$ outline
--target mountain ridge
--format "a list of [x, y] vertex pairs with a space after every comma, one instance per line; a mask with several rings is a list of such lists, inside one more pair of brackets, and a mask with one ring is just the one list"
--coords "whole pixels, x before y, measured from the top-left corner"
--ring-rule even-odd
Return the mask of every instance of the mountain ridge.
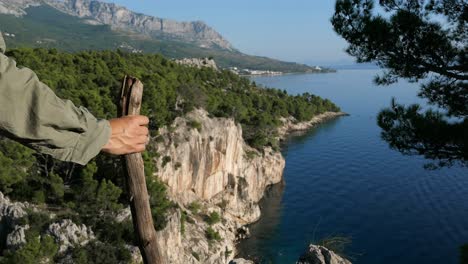
[[[231, 68], [289, 73], [329, 72], [327, 69], [319, 70], [310, 66], [293, 62], [288, 62], [261, 56], [255, 56], [242, 53], [228, 44], [228, 48], [224, 48], [209, 39], [195, 41], [193, 35], [184, 38], [183, 34], [168, 34], [154, 31], [153, 36], [123, 27], [112, 26], [99, 21], [88, 16], [86, 12], [93, 12], [104, 16], [114, 12], [95, 11], [103, 8], [100, 2], [87, 0], [0, 0], [0, 29], [3, 33], [9, 49], [22, 47], [56, 49], [71, 52], [77, 52], [85, 50], [121, 50], [134, 53], [146, 53], [153, 54], [158, 53], [172, 59], [197, 58], [213, 58], [221, 69]], [[72, 15], [65, 5], [73, 6], [83, 2], [87, 3], [85, 8], [77, 8], [85, 10], [79, 15]], [[203, 31], [207, 24], [200, 22], [193, 22], [196, 31]], [[105, 4], [106, 8], [115, 9], [127, 14], [128, 9]], [[113, 20], [112, 15], [101, 21]], [[52, 1], [58, 8], [50, 5]], [[203, 36], [200, 32], [197, 36]], [[144, 20], [140, 18], [139, 23]]]
[[179, 22], [171, 19], [166, 19], [135, 12], [125, 7], [113, 3], [109, 3], [93, 0], [0, 0], [0, 13], [7, 14], [11, 14], [20, 17], [26, 15], [28, 7], [35, 6], [48, 5], [64, 13], [81, 18], [86, 18], [88, 23], [108, 25], [115, 30], [121, 30], [135, 32], [154, 39], [163, 37], [171, 39], [194, 43], [200, 47], [225, 49], [230, 51], [235, 50], [233, 46], [217, 32], [212, 28], [202, 21]]

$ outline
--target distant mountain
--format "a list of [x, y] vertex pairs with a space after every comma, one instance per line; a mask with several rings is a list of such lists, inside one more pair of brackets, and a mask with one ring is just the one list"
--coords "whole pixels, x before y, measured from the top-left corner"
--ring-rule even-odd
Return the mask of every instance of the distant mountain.
[[276, 60], [264, 57], [246, 55], [235, 49], [231, 44], [212, 28], [200, 21], [190, 22], [179, 22], [172, 20], [159, 18], [133, 12], [124, 7], [109, 3], [92, 0], [0, 0], [0, 30], [14, 34], [14, 37], [6, 37], [9, 47], [25, 46], [55, 48], [70, 51], [76, 51], [90, 49], [121, 49], [133, 52], [160, 53], [168, 57], [177, 59], [187, 57], [213, 57], [222, 68], [231, 67], [288, 72], [315, 72], [315, 69], [306, 65]]
[[86, 23], [97, 25], [101, 24], [108, 25], [115, 30], [122, 30], [136, 32], [155, 39], [162, 38], [192, 42], [202, 47], [218, 47], [229, 50], [233, 49], [232, 45], [213, 29], [201, 21], [189, 22], [179, 22], [172, 20], [159, 18], [133, 12], [124, 7], [110, 3], [88, 0], [0, 0], [0, 13], [11, 14], [18, 16], [23, 16], [27, 14], [25, 9], [31, 6], [37, 6], [46, 4], [51, 6], [62, 12], [85, 19]]

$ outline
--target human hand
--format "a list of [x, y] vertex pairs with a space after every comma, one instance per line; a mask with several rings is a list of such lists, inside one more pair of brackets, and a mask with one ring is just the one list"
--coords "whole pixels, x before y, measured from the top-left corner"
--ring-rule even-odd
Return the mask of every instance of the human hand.
[[107, 144], [102, 149], [103, 152], [115, 155], [121, 155], [142, 152], [144, 151], [148, 142], [148, 130], [147, 126], [149, 122], [148, 117], [139, 115], [129, 115], [131, 116], [126, 116], [109, 120], [111, 128], [111, 136]]

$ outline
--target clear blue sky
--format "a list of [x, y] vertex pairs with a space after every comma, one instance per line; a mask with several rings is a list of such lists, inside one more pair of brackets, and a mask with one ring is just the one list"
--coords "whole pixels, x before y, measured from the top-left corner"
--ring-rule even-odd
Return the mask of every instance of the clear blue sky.
[[343, 51], [346, 46], [345, 41], [335, 34], [329, 21], [334, 9], [335, 0], [197, 0], [104, 0], [108, 2], [113, 2], [138, 12], [159, 17], [185, 21], [202, 20], [219, 32], [239, 50], [248, 54], [265, 56], [296, 62], [324, 65], [349, 63], [354, 60]]

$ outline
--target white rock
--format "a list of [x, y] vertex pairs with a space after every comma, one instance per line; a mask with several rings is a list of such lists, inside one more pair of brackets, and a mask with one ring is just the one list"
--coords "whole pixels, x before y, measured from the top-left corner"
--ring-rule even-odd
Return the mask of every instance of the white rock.
[[241, 258], [236, 258], [238, 259], [234, 259], [230, 262], [228, 263], [231, 264], [254, 264], [254, 262], [252, 261]]
[[24, 225], [26, 226], [16, 226], [14, 230], [9, 234], [7, 236], [6, 240], [6, 244], [7, 248], [15, 250], [19, 248], [26, 243], [25, 231], [29, 229], [29, 225]]
[[18, 202], [11, 202], [9, 198], [5, 197], [0, 191], [0, 221], [1, 221], [13, 227], [15, 221], [27, 215], [26, 210], [25, 212], [26, 205], [22, 203]]
[[73, 247], [77, 245], [83, 246], [95, 238], [93, 231], [89, 228], [83, 224], [84, 225], [79, 226], [75, 224], [69, 219], [65, 219], [55, 223], [51, 224], [48, 229], [48, 233], [54, 237], [56, 242], [60, 245], [59, 252], [65, 252], [68, 248]]
[[332, 251], [322, 246], [312, 245], [311, 243], [308, 250], [305, 254], [301, 256], [297, 263], [298, 264], [351, 264], [351, 262], [343, 258]]

